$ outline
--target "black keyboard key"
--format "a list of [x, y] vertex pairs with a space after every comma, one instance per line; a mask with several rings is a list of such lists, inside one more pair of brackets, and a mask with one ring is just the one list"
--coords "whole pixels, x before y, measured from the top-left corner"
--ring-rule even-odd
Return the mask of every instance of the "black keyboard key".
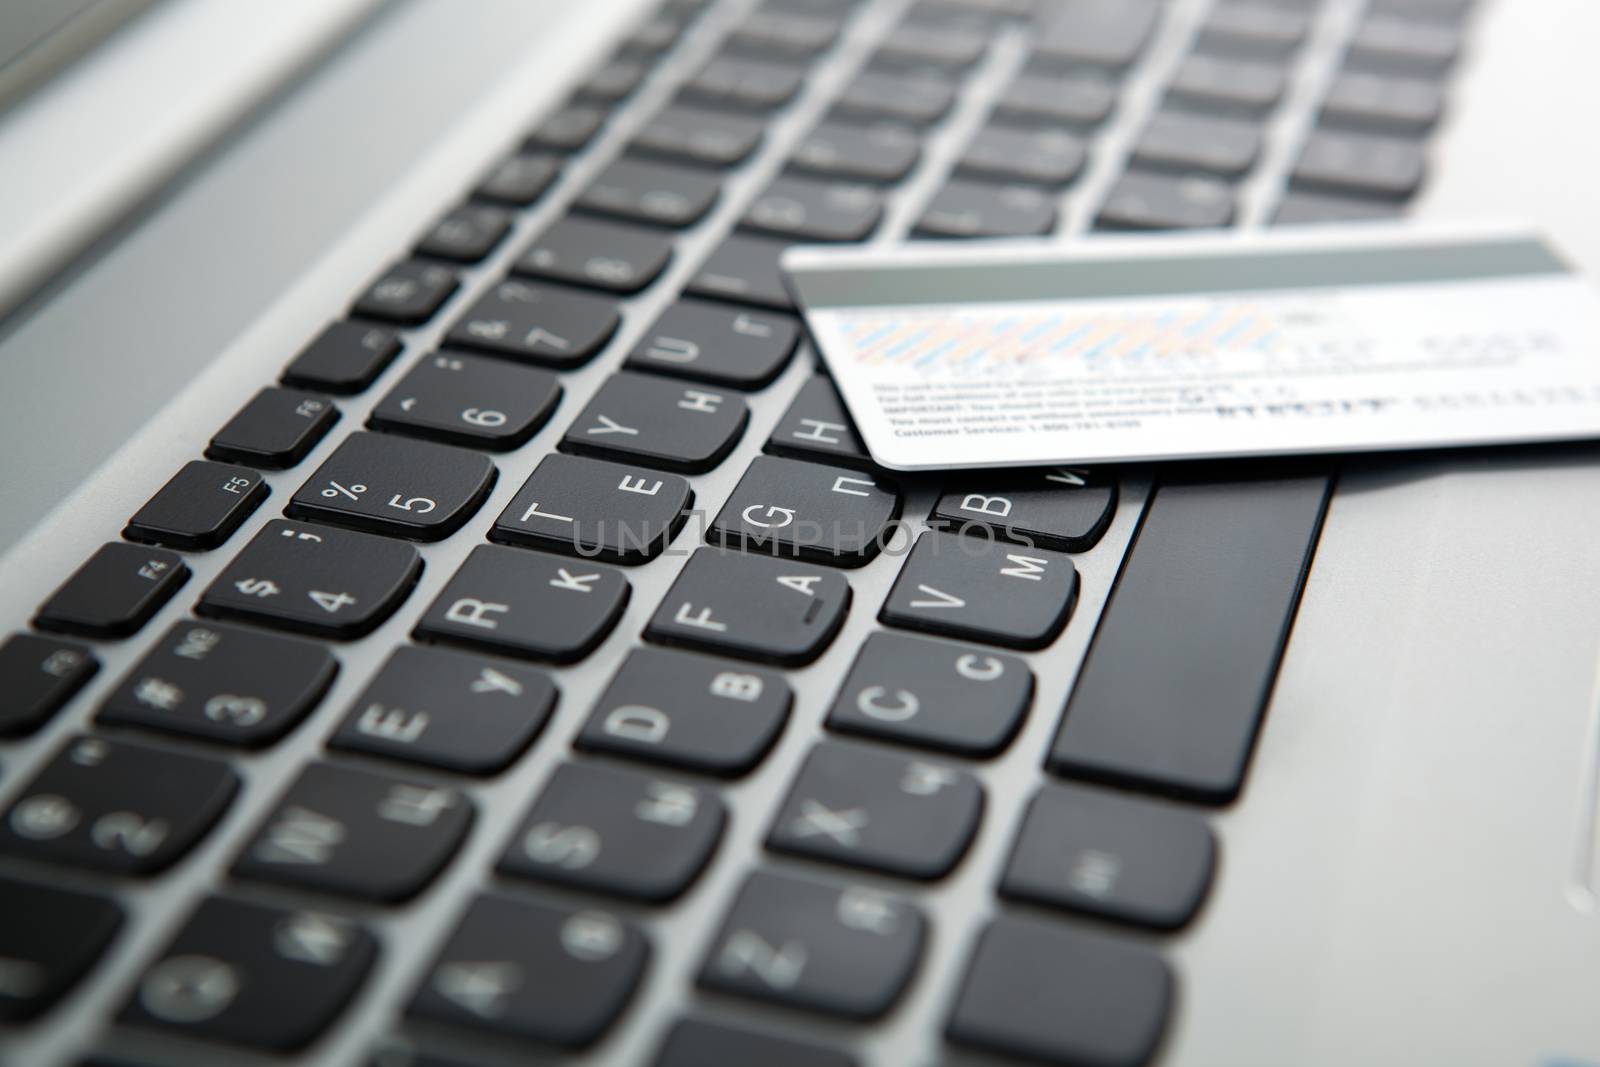
[[365, 432], [350, 434], [295, 494], [285, 510], [289, 517], [326, 522], [415, 540], [434, 541], [450, 535], [477, 511], [497, 479], [495, 464], [481, 454], [455, 447]]
[[55, 638], [23, 633], [10, 635], [0, 646], [0, 738], [27, 735], [42, 726], [96, 674], [99, 662], [87, 647]]
[[942, 877], [953, 869], [975, 836], [984, 806], [983, 788], [968, 772], [876, 748], [830, 741], [817, 744], [806, 758], [767, 836], [768, 849], [925, 881]]
[[581, 749], [614, 754], [726, 777], [747, 773], [762, 759], [783, 729], [793, 701], [793, 694], [782, 674], [699, 654], [645, 647], [633, 650], [602, 695], [574, 744]]
[[1264, 2], [1234, 2], [1230, 0], [1213, 7], [1201, 25], [1198, 38], [1200, 48], [1217, 53], [1284, 58], [1301, 46], [1310, 32], [1312, 11], [1287, 4]]
[[1082, 552], [1093, 546], [1105, 532], [1114, 513], [1117, 496], [1115, 481], [1096, 479], [1087, 472], [1070, 468], [1046, 468], [1024, 473], [992, 473], [984, 481], [960, 483], [942, 492], [930, 515], [929, 526], [968, 533], [975, 536], [1069, 552]]
[[1012, 123], [1085, 127], [1097, 126], [1109, 116], [1116, 103], [1116, 85], [1102, 76], [1082, 71], [1071, 71], [1059, 74], [1030, 71], [1018, 76], [995, 103], [995, 115]]
[[1462, 45], [1462, 30], [1458, 26], [1435, 20], [1409, 18], [1401, 14], [1375, 13], [1364, 17], [1351, 38], [1346, 62], [1353, 67], [1437, 78], [1443, 76], [1459, 55]]
[[936, 531], [922, 534], [903, 566], [879, 617], [890, 625], [1025, 649], [1043, 648], [1052, 642], [1064, 627], [1078, 596], [1078, 577], [1069, 556], [1042, 548], [1014, 546]]
[[928, 203], [914, 226], [917, 236], [943, 238], [1020, 237], [1046, 235], [1055, 228], [1058, 216], [1056, 200], [1037, 188], [1026, 185], [998, 185], [957, 179], [948, 181]]
[[794, 304], [782, 279], [779, 259], [790, 242], [734, 233], [720, 244], [686, 285], [686, 293], [782, 310], [793, 310]]
[[389, 329], [355, 321], [343, 320], [332, 323], [304, 348], [284, 370], [282, 380], [288, 385], [342, 394], [357, 393], [367, 388], [401, 351], [401, 345], [395, 334]]
[[611, 164], [594, 179], [575, 202], [578, 208], [631, 221], [672, 228], [688, 227], [704, 217], [718, 197], [720, 184], [717, 178], [706, 173], [649, 161], [622, 159]]
[[762, 1067], [857, 1067], [856, 1060], [845, 1053], [823, 1046], [698, 1019], [686, 1019], [674, 1024], [651, 1067], [705, 1067], [712, 1064], [758, 1064]]
[[483, 296], [452, 325], [445, 339], [447, 344], [486, 351], [496, 355], [568, 369], [584, 364], [605, 345], [620, 325], [620, 316], [613, 301], [560, 288], [506, 279]]
[[1303, 225], [1335, 223], [1353, 221], [1391, 219], [1403, 214], [1403, 205], [1392, 202], [1326, 196], [1301, 192], [1291, 192], [1283, 199], [1273, 218], [1273, 225]]
[[876, 557], [892, 535], [902, 500], [895, 484], [856, 471], [772, 456], [755, 457], [707, 531], [707, 540], [747, 550], [850, 567], [862, 566]]
[[695, 300], [681, 300], [668, 307], [634, 349], [624, 364], [630, 369], [652, 372], [741, 389], [757, 389], [771, 382], [788, 363], [795, 350], [799, 335], [798, 323], [790, 317], [750, 312]]
[[377, 404], [368, 420], [372, 427], [481, 449], [507, 451], [523, 445], [550, 419], [563, 393], [559, 378], [546, 371], [489, 358], [446, 352], [425, 357]]
[[980, 935], [947, 1025], [946, 1036], [957, 1044], [1046, 1063], [1114, 1067], [1143, 1067], [1150, 1062], [1164, 1032], [1173, 996], [1173, 976], [1159, 956], [1145, 948], [1062, 925], [1015, 918], [995, 919]]
[[955, 88], [948, 80], [921, 74], [906, 74], [870, 71], [859, 73], [841, 92], [834, 106], [835, 113], [848, 118], [892, 121], [924, 127], [938, 121], [949, 112], [955, 101]]
[[728, 40], [732, 48], [795, 63], [805, 63], [832, 46], [838, 37], [841, 26], [839, 19], [819, 14], [789, 12], [776, 7], [756, 8], [729, 32]]
[[146, 876], [168, 868], [188, 852], [211, 830], [240, 789], [238, 777], [223, 761], [92, 736], [81, 736], [68, 741], [20, 793], [0, 827], [0, 853], [121, 875]]
[[499, 860], [497, 872], [645, 902], [662, 903], [680, 896], [706, 867], [720, 840], [728, 817], [722, 801], [711, 791], [666, 781], [633, 771], [593, 765], [565, 763], [558, 766]]
[[751, 203], [740, 221], [741, 228], [805, 241], [853, 242], [863, 240], [875, 229], [882, 217], [883, 205], [880, 194], [870, 187], [857, 184], [826, 183], [802, 178], [779, 178]]
[[52, 594], [39, 609], [33, 624], [42, 629], [73, 633], [93, 637], [119, 637], [136, 633], [177, 591], [189, 578], [190, 570], [179, 555], [165, 550], [121, 543], [108, 543], [102, 547]]
[[869, 635], [831, 706], [826, 725], [835, 730], [978, 757], [994, 755], [1008, 745], [1020, 727], [1031, 703], [1034, 680], [1025, 660], [971, 646], [881, 631]]
[[642, 978], [649, 955], [649, 942], [633, 925], [599, 909], [584, 910], [484, 895], [475, 899], [420, 982], [406, 1011], [411, 1017], [549, 1045], [576, 1049], [593, 1043], [622, 1012]]
[[346, 919], [307, 910], [294, 911], [213, 896], [204, 899], [163, 953], [145, 972], [118, 1017], [118, 1022], [143, 1027], [156, 1027], [199, 1038], [282, 1053], [306, 1047], [331, 1025], [355, 996], [378, 955], [378, 944], [370, 933]]
[[512, 267], [519, 274], [592, 287], [616, 293], [636, 293], [658, 278], [673, 255], [672, 241], [659, 233], [597, 220], [565, 218], [550, 226], [526, 249]]
[[620, 49], [626, 54], [651, 58], [658, 57], [678, 41], [684, 29], [684, 22], [670, 13], [658, 13], [633, 28], [623, 40]]
[[917, 967], [926, 937], [927, 921], [915, 905], [876, 890], [758, 871], [747, 878], [730, 908], [699, 972], [698, 983], [709, 989], [862, 1021], [881, 1017], [899, 999]]
[[1216, 842], [1204, 819], [1189, 810], [1097, 789], [1047, 786], [1032, 798], [998, 888], [1003, 896], [1166, 931], [1184, 926], [1197, 911], [1209, 887], [1215, 862]]
[[897, 182], [906, 177], [917, 164], [921, 155], [920, 137], [911, 128], [891, 123], [866, 126], [850, 123], [825, 121], [812, 130], [795, 149], [788, 164], [790, 170], [832, 178], [887, 183]]
[[1035, 55], [1039, 61], [1066, 66], [1094, 66], [1120, 70], [1130, 66], [1143, 50], [1153, 33], [1161, 14], [1161, 4], [1156, 0], [1064, 0], [1037, 41]]
[[459, 790], [326, 763], [313, 763], [304, 767], [245, 845], [230, 870], [235, 877], [271, 882], [299, 889], [392, 903], [411, 899], [440, 873], [465, 839], [474, 814], [471, 801]]
[[643, 62], [624, 56], [610, 60], [594, 71], [576, 88], [575, 95], [582, 100], [607, 104], [615, 103], [632, 94], [639, 86], [648, 72], [648, 66]]
[[299, 463], [339, 419], [339, 412], [330, 401], [323, 397], [293, 389], [270, 387], [259, 391], [211, 440], [205, 453], [209, 458], [271, 469], [288, 468]]
[[174, 625], [108, 697], [98, 717], [102, 723], [147, 727], [241, 745], [261, 745], [281, 737], [311, 710], [330, 686], [339, 666], [327, 649], [311, 642], [234, 626], [183, 622]]
[[405, 645], [396, 649], [353, 703], [346, 718], [328, 742], [330, 748], [367, 753], [468, 774], [489, 775], [507, 768], [528, 746], [544, 726], [557, 700], [557, 689], [546, 674], [520, 664], [434, 648]]
[[352, 312], [356, 315], [414, 325], [426, 322], [458, 289], [458, 280], [454, 272], [444, 267], [418, 260], [412, 260], [397, 264], [369, 286], [353, 305]]
[[1324, 125], [1339, 125], [1414, 136], [1424, 135], [1438, 122], [1444, 107], [1444, 90], [1437, 81], [1419, 78], [1398, 77], [1357, 71], [1342, 73], [1335, 78], [1323, 101], [1320, 120]]
[[545, 456], [497, 521], [490, 535], [493, 540], [630, 565], [642, 563], [661, 554], [683, 525], [694, 496], [689, 482], [680, 477], [577, 456], [554, 454]]
[[599, 644], [614, 626], [628, 600], [631, 588], [619, 570], [587, 561], [576, 561], [503, 546], [481, 545], [474, 549], [421, 619], [414, 631], [419, 638], [469, 645], [512, 654], [562, 662], [579, 659]]
[[228, 617], [340, 639], [363, 636], [382, 622], [407, 598], [423, 568], [419, 552], [409, 544], [355, 532], [274, 520], [264, 527], [205, 591], [195, 610], [202, 615]]
[[502, 208], [479, 204], [467, 204], [453, 210], [433, 226], [417, 245], [416, 252], [421, 255], [464, 263], [475, 263], [487, 256], [510, 231], [511, 215]]
[[991, 124], [980, 129], [968, 144], [956, 163], [958, 170], [971, 176], [1055, 186], [1068, 184], [1081, 174], [1089, 155], [1082, 140], [1065, 131], [1020, 129]]
[[654, 376], [625, 372], [607, 378], [561, 440], [563, 449], [686, 472], [702, 472], [712, 469], [730, 452], [742, 434], [749, 417], [748, 405], [741, 397], [681, 384]]
[[775, 428], [765, 447], [767, 452], [799, 458], [841, 463], [860, 468], [871, 468], [871, 459], [854, 428], [832, 381], [824, 375], [816, 375], [805, 383]]
[[1403, 13], [1409, 17], [1431, 19], [1444, 22], [1459, 22], [1470, 14], [1477, 0], [1374, 0], [1369, 6], [1372, 11]]
[[166, 545], [179, 549], [204, 550], [220, 546], [267, 497], [269, 490], [260, 474], [247, 468], [207, 461], [190, 461], [130, 519], [122, 534], [129, 540]]
[[529, 136], [526, 143], [530, 149], [560, 152], [572, 152], [581, 148], [591, 140], [607, 117], [606, 111], [599, 107], [574, 104], [563, 108], [545, 119]]
[[1325, 477], [1275, 481], [1165, 485], [1157, 490], [1119, 577], [1069, 701], [1048, 762], [1055, 772], [1221, 803], [1237, 796], [1320, 527], [1330, 485]]
[[879, 68], [906, 69], [944, 69], [954, 76], [976, 64], [985, 54], [992, 38], [991, 29], [981, 25], [981, 20], [962, 19], [952, 16], [934, 18], [926, 14], [915, 14], [898, 25], [886, 38], [872, 57], [872, 65]]
[[1256, 125], [1232, 120], [1169, 112], [1157, 114], [1146, 126], [1133, 146], [1132, 157], [1135, 163], [1147, 167], [1173, 170], [1185, 173], [1200, 171], [1234, 179], [1244, 176], [1256, 163], [1262, 148], [1262, 134]]
[[1297, 188], [1307, 188], [1338, 194], [1401, 201], [1415, 195], [1422, 182], [1426, 168], [1426, 152], [1420, 143], [1404, 139], [1317, 129], [1309, 138], [1291, 174], [1291, 184]]
[[744, 161], [753, 153], [762, 140], [764, 127], [761, 122], [745, 117], [699, 108], [677, 105], [665, 108], [636, 136], [630, 147], [631, 151], [716, 167], [729, 167]]
[[532, 206], [554, 181], [561, 169], [561, 161], [558, 157], [536, 152], [525, 152], [506, 158], [485, 175], [473, 192], [475, 199], [517, 207]]
[[650, 621], [644, 636], [660, 643], [682, 645], [795, 667], [814, 660], [837, 634], [851, 601], [851, 587], [839, 573], [801, 563], [777, 560], [711, 548], [701, 548], [689, 559]]
[[1122, 175], [1112, 187], [1097, 215], [1097, 226], [1106, 229], [1151, 230], [1220, 228], [1232, 225], [1236, 215], [1236, 199], [1232, 186], [1220, 179], [1200, 175], [1170, 176], [1135, 172]]
[[1186, 58], [1173, 76], [1168, 88], [1169, 99], [1180, 106], [1235, 113], [1258, 118], [1275, 108], [1282, 100], [1287, 90], [1287, 70], [1274, 63], [1232, 59], [1196, 54]]
[[804, 69], [769, 61], [718, 56], [714, 58], [683, 85], [682, 94], [688, 100], [746, 111], [769, 111], [787, 104], [798, 92], [804, 78]]
[[59, 1001], [85, 975], [105, 951], [122, 926], [123, 910], [110, 899], [64, 888], [0, 877], [0, 913], [13, 919], [0, 925], [0, 1023], [19, 1023], [38, 1017]]

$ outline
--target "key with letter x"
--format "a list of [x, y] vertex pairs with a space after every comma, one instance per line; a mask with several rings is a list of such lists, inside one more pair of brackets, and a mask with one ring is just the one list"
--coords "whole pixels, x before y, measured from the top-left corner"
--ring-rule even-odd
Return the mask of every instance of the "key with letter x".
[[825, 742], [816, 746], [804, 762], [767, 837], [768, 848], [917, 879], [935, 879], [948, 873], [964, 853], [976, 831], [985, 801], [981, 786], [968, 772], [855, 744]]

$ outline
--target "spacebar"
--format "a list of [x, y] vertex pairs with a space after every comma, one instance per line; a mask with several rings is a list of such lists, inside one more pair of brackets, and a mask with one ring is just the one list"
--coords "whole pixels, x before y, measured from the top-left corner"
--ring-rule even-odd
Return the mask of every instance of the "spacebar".
[[1057, 773], [1219, 804], [1238, 794], [1260, 720], [1270, 694], [1320, 528], [1331, 481], [1321, 476], [1282, 480], [1169, 484], [1157, 488], [1099, 625], [1052, 747], [1048, 765]]

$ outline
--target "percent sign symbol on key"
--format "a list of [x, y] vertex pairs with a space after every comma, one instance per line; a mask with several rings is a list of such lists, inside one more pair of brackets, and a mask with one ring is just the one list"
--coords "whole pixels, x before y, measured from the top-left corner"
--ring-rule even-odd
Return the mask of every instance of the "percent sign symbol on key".
[[325, 498], [335, 498], [341, 495], [347, 496], [352, 500], [359, 500], [361, 494], [369, 490], [365, 484], [353, 483], [349, 488], [336, 481], [330, 481], [329, 487], [322, 490], [320, 495]]

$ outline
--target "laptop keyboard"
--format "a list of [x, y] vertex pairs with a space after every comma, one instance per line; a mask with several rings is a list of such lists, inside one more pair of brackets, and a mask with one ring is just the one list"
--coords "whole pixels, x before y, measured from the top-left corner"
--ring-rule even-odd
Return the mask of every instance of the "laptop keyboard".
[[[414, 254], [388, 265], [236, 412], [218, 411], [209, 446], [170, 479], [0, 647], [0, 755], [46, 727], [60, 736], [27, 765], [7, 758], [0, 856], [0, 1050], [66, 1011], [121, 939], [148, 943], [131, 984], [105, 993], [77, 1051], [118, 1047], [117, 1063], [207, 1062], [220, 1045], [317, 1059], [371, 997], [354, 1045], [375, 1065], [519, 1062], [527, 1054], [612, 1064], [645, 999], [674, 1008], [628, 1045], [654, 1066], [1024, 1061], [1133, 1067], [1159, 1059], [1180, 982], [1163, 939], [1199, 918], [1220, 848], [1206, 815], [1238, 797], [1332, 486], [1329, 471], [1302, 467], [1246, 475], [1048, 470], [936, 479], [875, 469], [794, 315], [776, 264], [789, 243], [973, 238], [1369, 219], [1399, 213], [1420, 186], [1470, 12], [1466, 0], [1170, 0], [768, 0], [764, 5], [668, 0], [464, 195], [418, 223]], [[141, 902], [201, 847], [215, 867], [168, 927], [149, 933]], [[872, 1034], [903, 1015], [939, 943], [950, 992], [915, 1018], [914, 1044]], [[1036, 739], [1022, 759], [1021, 803], [997, 804], [994, 761]], [[985, 907], [955, 906], [937, 888], [978, 863]], [[322, 750], [293, 765], [261, 763], [290, 736], [314, 733]], [[356, 653], [376, 643], [352, 696], [329, 696]], [[1041, 680], [1077, 672], [1065, 702], [1040, 703]], [[131, 670], [100, 676], [110, 648], [138, 646]], [[420, 906], [445, 919], [412, 951]], [[597, 687], [575, 673], [599, 657], [614, 663]]]

